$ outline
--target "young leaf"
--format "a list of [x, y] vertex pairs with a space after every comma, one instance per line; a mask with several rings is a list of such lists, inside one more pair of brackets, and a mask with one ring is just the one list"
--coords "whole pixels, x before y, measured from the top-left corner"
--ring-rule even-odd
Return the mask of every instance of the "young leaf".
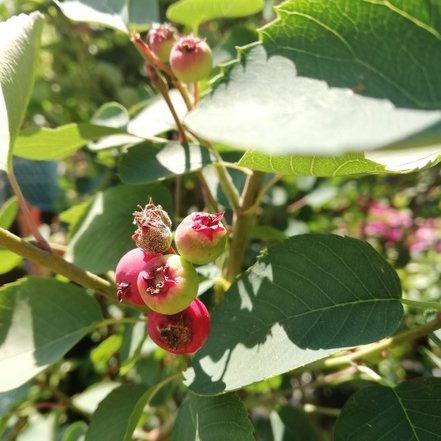
[[336, 155], [346, 152], [366, 151], [390, 145], [394, 147], [436, 146], [441, 140], [441, 114], [440, 110], [441, 89], [439, 45], [440, 31], [436, 26], [436, 18], [441, 12], [441, 4], [432, 5], [422, 0], [397, 0], [392, 7], [377, 1], [354, 2], [350, 0], [320, 0], [313, 2], [306, 0], [288, 0], [277, 8], [279, 19], [260, 30], [261, 44], [243, 50], [239, 62], [230, 66], [213, 91], [185, 120], [188, 127], [203, 137], [245, 149], [255, 149], [266, 153], [294, 155]]
[[332, 235], [310, 235], [306, 234], [293, 237], [272, 247], [246, 272], [237, 279], [212, 317], [212, 329], [206, 345], [195, 355], [191, 367], [185, 372], [186, 384], [196, 393], [211, 395], [233, 390], [300, 367], [343, 349], [372, 342], [393, 333], [399, 325], [403, 312], [400, 301], [401, 291], [400, 282], [395, 271], [368, 243], [359, 240]]
[[64, 15], [74, 21], [93, 23], [97, 23], [120, 31], [125, 33], [129, 33], [129, 28], [141, 29], [145, 29], [147, 25], [158, 20], [159, 16], [159, 9], [157, 0], [115, 0], [111, 1], [93, 0], [54, 0]]
[[0, 39], [1, 43], [0, 50], [0, 170], [8, 171], [12, 166], [11, 161], [13, 144], [22, 123], [32, 90], [37, 61], [43, 22], [43, 15], [37, 11], [28, 15], [22, 14], [0, 23]]
[[441, 378], [419, 378], [404, 382], [393, 388], [377, 385], [362, 389], [352, 396], [344, 406], [335, 426], [334, 441], [374, 441], [391, 439], [411, 441], [434, 440], [441, 438]]
[[10, 228], [15, 219], [18, 212], [18, 202], [16, 197], [12, 197], [6, 201], [2, 206], [0, 212], [0, 227], [6, 229]]
[[254, 429], [248, 418], [246, 410], [241, 402], [235, 394], [227, 394], [222, 396], [212, 397], [203, 397], [192, 394], [190, 394], [186, 402], [181, 406], [177, 416], [173, 432], [172, 441], [196, 441], [200, 440], [209, 441], [216, 441], [220, 439], [224, 439], [230, 441], [252, 441], [255, 439], [253, 435]]
[[181, 0], [168, 7], [166, 15], [169, 20], [178, 23], [188, 26], [196, 33], [198, 28], [201, 23], [215, 18], [229, 18], [240, 17], [254, 14], [262, 10], [264, 4], [264, 0]]
[[58, 281], [54, 279], [29, 277], [0, 288], [0, 321], [3, 325], [0, 329], [0, 371], [9, 373], [0, 377], [0, 391], [10, 390], [20, 386], [60, 358], [77, 342], [84, 336], [88, 326], [102, 318], [99, 305], [94, 298], [87, 294], [85, 290], [74, 285]]
[[84, 123], [76, 124], [70, 123], [54, 129], [39, 127], [28, 128], [22, 131], [16, 140], [14, 148], [14, 155], [29, 159], [40, 160], [55, 160], [67, 158], [90, 141], [99, 139], [105, 136], [124, 133], [126, 132], [116, 128]]
[[182, 144], [178, 142], [170, 142], [165, 145], [159, 146], [149, 143], [142, 143], [130, 148], [122, 158], [119, 173], [122, 182], [128, 184], [139, 184], [153, 182], [198, 170], [209, 164], [213, 163], [215, 159], [207, 149], [197, 145]]
[[158, 184], [151, 185], [129, 186], [122, 185], [113, 187], [103, 192], [97, 193], [86, 215], [76, 230], [69, 244], [66, 254], [66, 258], [82, 268], [98, 273], [114, 270], [118, 261], [126, 252], [136, 247], [131, 237], [135, 230], [133, 223], [133, 213], [139, 205], [145, 205], [151, 196], [155, 203], [162, 205], [169, 212], [172, 205], [170, 194], [166, 188]]

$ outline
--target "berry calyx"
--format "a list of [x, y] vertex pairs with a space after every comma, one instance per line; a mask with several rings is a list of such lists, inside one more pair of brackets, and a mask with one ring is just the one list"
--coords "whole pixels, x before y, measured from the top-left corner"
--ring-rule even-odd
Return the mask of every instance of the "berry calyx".
[[141, 211], [136, 211], [133, 213], [134, 219], [134, 223], [138, 226], [132, 237], [138, 247], [149, 253], [163, 253], [169, 250], [172, 240], [172, 234], [170, 229], [171, 225], [171, 221], [168, 215], [163, 209], [161, 205], [155, 205], [150, 197], [149, 203], [143, 208], [140, 206]]
[[180, 38], [172, 47], [169, 60], [172, 71], [178, 79], [184, 82], [190, 83], [198, 81], [206, 77], [210, 74], [212, 67], [212, 55], [211, 50], [205, 40], [192, 35], [188, 35]]
[[115, 281], [117, 285], [117, 297], [120, 302], [127, 302], [139, 306], [145, 306], [145, 304], [139, 293], [137, 286], [137, 280], [139, 272], [143, 270], [146, 266], [147, 262], [156, 256], [155, 254], [148, 253], [139, 248], [131, 250], [124, 255], [118, 263], [115, 272]]
[[160, 61], [164, 62], [168, 62], [170, 53], [172, 48], [174, 44], [178, 38], [178, 33], [177, 29], [168, 23], [160, 24], [155, 22], [147, 35], [147, 40], [148, 44], [151, 49], [159, 59]]
[[211, 262], [221, 255], [225, 248], [227, 231], [221, 222], [224, 211], [214, 214], [202, 212], [198, 212], [188, 215], [178, 226], [175, 233], [175, 239], [176, 247], [180, 255], [190, 262], [196, 264], [205, 264]]
[[158, 255], [149, 261], [137, 277], [137, 285], [139, 293], [145, 304], [154, 311], [164, 314], [175, 314], [187, 308], [197, 295], [198, 285], [198, 276], [193, 266], [181, 256], [174, 254], [168, 255]]
[[151, 339], [160, 347], [172, 353], [179, 354], [187, 354], [196, 352], [203, 346], [209, 336], [210, 328], [210, 316], [206, 307], [199, 299], [195, 299], [184, 311], [173, 315], [164, 315], [150, 310], [147, 321], [147, 331]]

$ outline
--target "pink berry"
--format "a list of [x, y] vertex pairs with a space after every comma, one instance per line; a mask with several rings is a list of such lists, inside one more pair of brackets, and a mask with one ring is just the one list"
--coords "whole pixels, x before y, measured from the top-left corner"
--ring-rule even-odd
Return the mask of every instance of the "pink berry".
[[144, 302], [150, 309], [163, 314], [175, 314], [187, 308], [196, 296], [198, 288], [198, 276], [192, 264], [180, 256], [175, 254], [168, 255], [158, 255], [147, 262], [146, 266], [139, 274], [137, 280], [138, 291]]
[[210, 74], [212, 67], [212, 55], [211, 50], [205, 40], [189, 34], [188, 36], [182, 37], [174, 44], [170, 53], [170, 65], [173, 72], [178, 79], [184, 82], [190, 83], [198, 81], [206, 77]]
[[115, 272], [115, 279], [117, 286], [117, 295], [120, 302], [128, 302], [140, 306], [146, 306], [138, 291], [137, 284], [137, 279], [139, 272], [143, 270], [146, 266], [148, 261], [157, 255], [155, 254], [148, 253], [139, 248], [137, 248], [129, 251], [121, 258], [117, 265]]
[[183, 311], [173, 315], [166, 315], [151, 311], [148, 313], [147, 330], [150, 337], [159, 347], [176, 354], [184, 354], [193, 353], [199, 350], [204, 344], [209, 336], [210, 328], [210, 316], [204, 304], [200, 300], [196, 299]]
[[164, 62], [168, 62], [171, 49], [173, 45], [178, 38], [178, 31], [173, 26], [168, 23], [160, 24], [154, 23], [150, 31], [148, 32], [147, 39], [148, 44], [151, 49], [159, 59], [160, 61]]
[[150, 197], [149, 203], [143, 208], [140, 205], [141, 211], [135, 211], [133, 214], [134, 218], [134, 222], [137, 226], [137, 229], [132, 237], [138, 247], [143, 249], [144, 251], [152, 253], [164, 253], [169, 250], [172, 240], [172, 234], [170, 229], [171, 225], [171, 221], [167, 213], [163, 210], [161, 205], [155, 205]]
[[216, 259], [225, 250], [227, 231], [221, 222], [224, 212], [213, 214], [202, 212], [197, 212], [187, 216], [178, 226], [175, 233], [175, 239], [176, 247], [180, 255], [192, 263], [197, 264], [206, 264]]

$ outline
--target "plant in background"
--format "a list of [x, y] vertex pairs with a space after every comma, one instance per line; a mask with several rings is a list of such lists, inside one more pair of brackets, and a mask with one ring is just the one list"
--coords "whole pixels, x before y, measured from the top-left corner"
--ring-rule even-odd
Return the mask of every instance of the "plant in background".
[[[0, 8], [6, 19], [0, 23], [0, 103], [0, 170], [15, 195], [0, 210], [0, 269], [6, 283], [0, 289], [0, 426], [1, 439], [81, 440], [92, 441], [227, 439], [233, 441], [295, 439], [317, 441], [429, 440], [441, 437], [441, 336], [439, 214], [441, 197], [439, 181], [441, 101], [439, 5], [421, 0], [396, 0], [392, 6], [377, 2], [287, 0], [272, 10], [261, 0], [181, 0], [170, 3], [165, 13], [170, 25], [153, 24], [163, 20], [157, 1], [135, 0], [102, 8], [99, 1], [46, 1], [25, 3], [41, 11], [8, 11], [13, 2]], [[34, 79], [42, 43], [61, 39], [60, 13], [77, 23], [77, 57], [66, 77], [75, 77], [78, 63], [86, 69], [95, 53], [94, 71], [103, 73], [96, 88], [117, 87], [121, 102], [96, 102], [80, 114], [95, 116], [56, 127], [37, 115], [24, 116], [33, 92], [33, 108], [41, 97], [41, 109], [49, 109], [68, 81], [62, 78], [49, 99], [41, 86], [51, 71], [47, 65], [61, 56], [54, 45], [43, 46], [41, 76]], [[29, 203], [40, 185], [35, 176], [16, 176], [14, 158], [60, 161], [60, 171], [76, 175], [77, 188], [60, 178], [67, 195], [59, 222], [47, 228], [36, 224]], [[81, 178], [98, 165], [104, 174], [80, 190]], [[23, 258], [33, 263], [18, 277], [9, 271], [19, 266]], [[23, 233], [21, 238], [12, 225], [19, 209]], [[71, 89], [62, 100], [74, 108]]]

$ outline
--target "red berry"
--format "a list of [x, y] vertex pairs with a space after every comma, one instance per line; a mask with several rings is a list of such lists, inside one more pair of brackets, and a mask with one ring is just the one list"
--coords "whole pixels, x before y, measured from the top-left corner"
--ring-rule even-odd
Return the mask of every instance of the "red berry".
[[158, 58], [163, 62], [168, 62], [171, 49], [173, 45], [178, 38], [178, 31], [173, 26], [168, 23], [160, 24], [154, 23], [151, 29], [148, 33], [147, 38], [148, 45]]
[[197, 212], [187, 216], [178, 226], [175, 233], [175, 241], [178, 252], [187, 260], [195, 264], [206, 264], [216, 259], [225, 250], [227, 231], [221, 222], [224, 212], [213, 214], [202, 212]]
[[182, 354], [193, 353], [197, 351], [203, 346], [207, 339], [210, 331], [210, 317], [206, 307], [200, 300], [195, 299], [185, 310], [177, 314], [171, 315], [166, 315], [151, 311], [148, 313], [147, 329], [149, 336], [157, 345], [170, 352], [178, 354]]
[[139, 272], [146, 268], [147, 262], [158, 255], [154, 254], [148, 253], [139, 248], [137, 248], [129, 251], [121, 258], [117, 265], [115, 272], [115, 279], [117, 286], [117, 295], [120, 302], [128, 302], [140, 306], [146, 306], [138, 291], [137, 284], [137, 279]]
[[169, 250], [172, 240], [172, 234], [170, 229], [171, 225], [171, 221], [167, 213], [163, 210], [161, 205], [155, 205], [151, 198], [149, 202], [144, 208], [140, 207], [142, 211], [136, 211], [133, 213], [134, 221], [138, 228], [132, 236], [137, 246], [145, 251], [152, 253], [163, 253]]
[[175, 76], [180, 80], [184, 82], [191, 83], [202, 79], [210, 74], [212, 67], [212, 55], [211, 50], [205, 40], [189, 34], [188, 36], [182, 37], [174, 44], [170, 53], [170, 65]]
[[192, 264], [180, 256], [175, 254], [168, 255], [157, 255], [147, 263], [145, 267], [139, 274], [137, 280], [138, 291], [144, 302], [150, 309], [163, 314], [175, 314], [187, 308], [196, 296], [198, 288], [198, 276]]

